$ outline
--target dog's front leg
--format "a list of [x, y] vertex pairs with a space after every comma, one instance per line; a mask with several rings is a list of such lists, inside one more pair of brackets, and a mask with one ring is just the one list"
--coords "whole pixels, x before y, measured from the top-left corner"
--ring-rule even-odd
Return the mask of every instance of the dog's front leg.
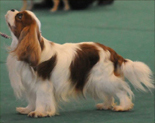
[[28, 116], [33, 117], [39, 117], [54, 116], [56, 113], [56, 103], [54, 95], [53, 87], [52, 82], [48, 81], [49, 80], [45, 80], [43, 81], [39, 81], [36, 85], [36, 105], [35, 110], [29, 113]]
[[18, 112], [21, 114], [29, 114], [30, 112], [35, 110], [36, 94], [35, 95], [34, 91], [30, 91], [26, 90], [28, 91], [24, 94], [26, 94], [26, 98], [28, 102], [28, 106], [26, 107], [17, 107], [16, 110]]

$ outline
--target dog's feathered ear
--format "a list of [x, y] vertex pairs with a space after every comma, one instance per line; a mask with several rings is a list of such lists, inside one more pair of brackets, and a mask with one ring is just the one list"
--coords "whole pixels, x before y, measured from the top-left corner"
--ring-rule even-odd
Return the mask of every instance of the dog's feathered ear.
[[41, 48], [40, 43], [42, 39], [41, 40], [41, 35], [37, 26], [35, 25], [32, 25], [25, 27], [22, 31], [19, 37], [19, 42], [17, 48], [13, 51], [18, 58], [18, 60], [23, 61], [30, 64], [32, 66], [37, 66], [39, 62], [41, 53]]

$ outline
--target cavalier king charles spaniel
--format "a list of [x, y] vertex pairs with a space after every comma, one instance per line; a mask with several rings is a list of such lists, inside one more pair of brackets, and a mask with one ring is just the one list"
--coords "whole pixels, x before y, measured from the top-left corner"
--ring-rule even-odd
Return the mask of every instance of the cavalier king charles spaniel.
[[[134, 62], [128, 59], [125, 59], [114, 51], [112, 48], [106, 46], [99, 43], [92, 42], [74, 43], [70, 43], [60, 44], [52, 42], [46, 39], [42, 36], [40, 32], [41, 28], [41, 24], [38, 18], [32, 12], [27, 10], [23, 11], [18, 11], [13, 9], [8, 11], [5, 17], [12, 36], [11, 50], [7, 59], [7, 66], [8, 68], [10, 81], [16, 96], [20, 98], [20, 97], [24, 97], [28, 103], [28, 107], [16, 107], [17, 112], [22, 114], [26, 114], [31, 117], [40, 117], [53, 116], [58, 113], [58, 104], [60, 100], [66, 100], [69, 96], [88, 95], [95, 99], [104, 100], [104, 103], [100, 103], [96, 105], [97, 109], [104, 110], [110, 109], [116, 111], [130, 111], [133, 107], [132, 98], [134, 95], [125, 79], [126, 77], [135, 88], [144, 91], [148, 88], [149, 90], [154, 87], [153, 82], [151, 79], [152, 73], [148, 66], [141, 62], [136, 61]], [[119, 104], [115, 104], [114, 101], [115, 97], [119, 99]]]

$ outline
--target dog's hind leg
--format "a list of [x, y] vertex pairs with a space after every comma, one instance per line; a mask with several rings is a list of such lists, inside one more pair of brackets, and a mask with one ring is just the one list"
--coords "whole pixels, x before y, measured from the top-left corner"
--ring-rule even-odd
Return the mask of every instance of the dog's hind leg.
[[120, 92], [116, 93], [116, 95], [119, 99], [120, 101], [120, 105], [117, 105], [113, 107], [113, 110], [116, 111], [128, 111], [132, 109], [134, 105], [129, 97], [128, 98], [127, 92], [123, 91], [118, 91]]
[[104, 102], [102, 103], [100, 103], [96, 105], [97, 109], [102, 110], [108, 110], [113, 108], [114, 105], [115, 107], [114, 98], [112, 96], [108, 95], [104, 95]]

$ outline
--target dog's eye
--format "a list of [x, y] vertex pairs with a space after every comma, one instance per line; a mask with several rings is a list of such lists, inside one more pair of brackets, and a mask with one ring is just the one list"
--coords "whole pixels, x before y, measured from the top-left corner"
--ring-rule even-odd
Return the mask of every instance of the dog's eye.
[[22, 13], [18, 13], [17, 16], [20, 20], [21, 19], [23, 15]]

